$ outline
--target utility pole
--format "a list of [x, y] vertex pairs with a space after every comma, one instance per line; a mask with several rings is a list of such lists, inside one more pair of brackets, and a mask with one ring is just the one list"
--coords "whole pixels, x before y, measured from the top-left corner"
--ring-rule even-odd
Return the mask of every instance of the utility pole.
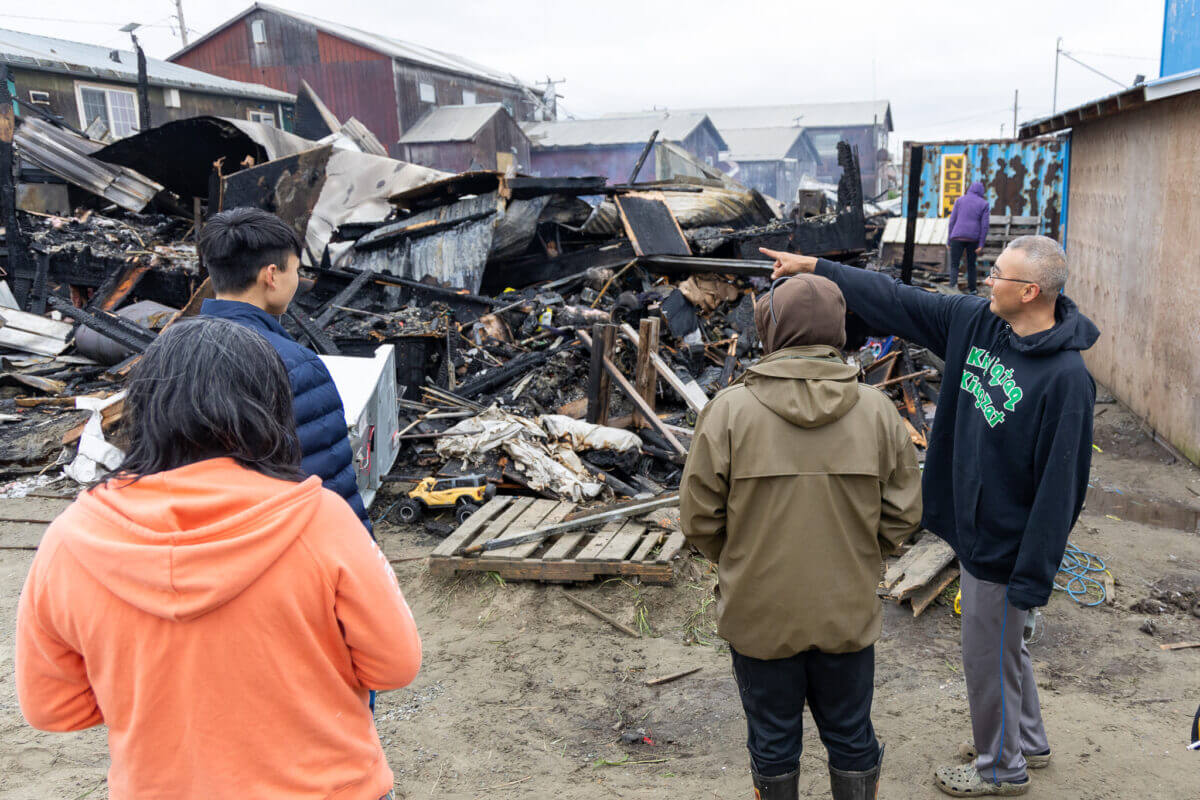
[[1052, 114], [1056, 113], [1059, 59], [1062, 50], [1061, 46], [1062, 42], [1062, 37], [1058, 37], [1056, 43], [1056, 47], [1053, 90], [1052, 109]]
[[1015, 139], [1018, 135], [1017, 121], [1018, 115], [1018, 106], [1019, 88], [1014, 91], [1013, 119], [1012, 128], [1012, 137]]
[[182, 0], [175, 0], [176, 12], [176, 17], [178, 22], [180, 38], [184, 46], [188, 46], [188, 34], [183, 12]]

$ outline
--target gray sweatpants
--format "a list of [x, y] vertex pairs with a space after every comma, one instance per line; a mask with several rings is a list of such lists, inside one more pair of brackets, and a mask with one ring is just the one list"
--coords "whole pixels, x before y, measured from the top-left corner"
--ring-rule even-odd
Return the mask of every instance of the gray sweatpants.
[[1023, 780], [1027, 776], [1025, 754], [1041, 754], [1049, 749], [1041, 714], [1038, 695], [1029, 652], [1022, 638], [1027, 613], [1011, 605], [1006, 598], [1007, 585], [979, 580], [963, 570], [960, 578], [962, 619], [962, 655], [974, 740], [978, 753], [975, 765], [983, 779], [993, 782]]

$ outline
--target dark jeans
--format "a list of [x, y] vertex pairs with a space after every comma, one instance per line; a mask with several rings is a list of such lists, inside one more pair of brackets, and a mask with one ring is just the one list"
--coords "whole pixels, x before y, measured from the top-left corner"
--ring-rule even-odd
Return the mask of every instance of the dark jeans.
[[870, 718], [874, 671], [874, 652], [872, 646], [853, 653], [828, 654], [813, 650], [782, 659], [762, 660], [744, 656], [731, 649], [734, 673], [748, 724], [748, 745], [755, 773], [765, 777], [783, 775], [796, 769], [802, 752], [803, 712], [806, 699], [828, 754], [830, 766], [845, 771], [871, 770], [878, 762], [879, 747]]
[[966, 274], [968, 290], [972, 292], [976, 290], [976, 255], [977, 241], [952, 240], [949, 243], [950, 262], [949, 267], [949, 282], [951, 287], [956, 287], [960, 262], [963, 254], [966, 254]]

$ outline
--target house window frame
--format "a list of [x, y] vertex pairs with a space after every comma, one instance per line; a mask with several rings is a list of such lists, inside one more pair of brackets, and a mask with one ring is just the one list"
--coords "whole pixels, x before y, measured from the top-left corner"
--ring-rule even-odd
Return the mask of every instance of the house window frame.
[[274, 111], [251, 108], [247, 110], [247, 119], [252, 122], [256, 122], [261, 124], [265, 124], [263, 117], [270, 117], [270, 124], [274, 127], [279, 128], [280, 126]]
[[250, 24], [251, 40], [254, 45], [263, 45], [267, 44], [267, 38], [264, 19], [251, 19]]
[[[462, 105], [474, 105], [478, 104], [478, 94], [474, 91], [464, 89], [462, 93]], [[470, 96], [470, 100], [468, 102], [468, 95]]]
[[[436, 86], [432, 82], [418, 81], [418, 91], [419, 101], [423, 103], [431, 103], [436, 105]], [[426, 91], [427, 87], [430, 98], [426, 100]]]
[[181, 108], [181, 96], [178, 88], [163, 88], [163, 99], [164, 107], [169, 108]]
[[82, 123], [80, 127], [85, 130], [91, 122], [86, 116], [82, 93], [84, 89], [104, 92], [107, 119], [105, 121], [114, 139], [119, 139], [136, 134], [140, 131], [136, 125], [128, 133], [118, 136], [114, 129], [112, 105], [109, 93], [119, 93], [128, 94], [132, 99], [135, 122], [140, 120], [140, 107], [136, 90], [115, 85], [76, 81], [75, 86], [75, 92], [77, 104], [77, 112]]
[[29, 90], [29, 103], [37, 105], [51, 105], [51, 96], [48, 91], [34, 90]]

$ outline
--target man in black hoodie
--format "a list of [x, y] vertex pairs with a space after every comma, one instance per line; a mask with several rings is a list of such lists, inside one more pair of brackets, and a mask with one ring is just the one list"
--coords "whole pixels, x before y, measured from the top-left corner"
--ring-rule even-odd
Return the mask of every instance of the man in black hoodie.
[[811, 271], [831, 279], [841, 288], [849, 308], [874, 329], [885, 330], [922, 345], [946, 361], [923, 477], [924, 511], [922, 525], [952, 545], [963, 568], [963, 660], [977, 757], [972, 764], [937, 769], [934, 785], [954, 796], [1017, 795], [1028, 790], [1027, 767], [1046, 766], [1049, 756], [1030, 659], [1021, 635], [1028, 612], [1046, 603], [1071, 530], [1083, 505], [1090, 465], [1095, 385], [1080, 356], [1100, 336], [1097, 327], [1061, 292], [1067, 277], [1066, 255], [1054, 240], [1036, 235], [1016, 238], [998, 259], [986, 282], [993, 290], [990, 300], [967, 295], [946, 296], [903, 285], [880, 274], [820, 259], [763, 249], [775, 261], [775, 277]]

